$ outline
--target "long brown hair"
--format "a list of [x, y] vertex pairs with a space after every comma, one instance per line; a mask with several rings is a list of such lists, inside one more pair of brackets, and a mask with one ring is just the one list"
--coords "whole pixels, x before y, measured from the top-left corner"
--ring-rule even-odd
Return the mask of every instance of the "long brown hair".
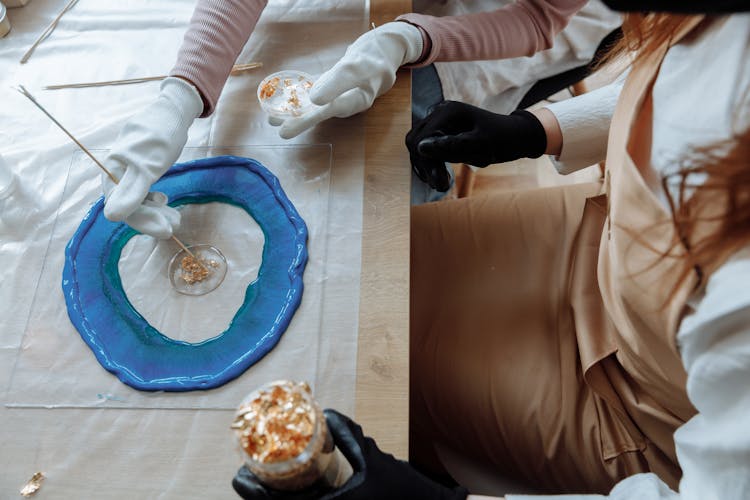
[[667, 40], [684, 25], [692, 20], [694, 16], [654, 13], [629, 13], [624, 16], [621, 28], [622, 34], [597, 64], [597, 68], [614, 63], [622, 58], [635, 59], [651, 53]]
[[[687, 161], [676, 173], [664, 176], [662, 184], [668, 200], [675, 230], [675, 245], [682, 243], [688, 251], [686, 255], [686, 265], [678, 279], [676, 287], [695, 269], [700, 279], [714, 270], [728, 257], [750, 242], [750, 128], [730, 140], [691, 151]], [[672, 195], [668, 185], [674, 181], [676, 187], [677, 199]]]
[[[661, 254], [661, 259], [684, 252], [672, 252], [681, 245], [687, 248], [685, 264], [669, 296], [673, 297], [681, 284], [695, 271], [698, 276], [698, 286], [705, 284], [705, 277], [723, 263], [726, 258], [750, 242], [750, 128], [721, 143], [695, 149], [686, 153], [684, 161], [675, 172], [664, 176], [662, 186], [669, 201], [675, 235], [672, 248]], [[663, 14], [626, 14], [622, 28], [623, 36], [612, 48], [601, 64], [611, 64], [626, 56], [632, 63], [653, 52], [686, 23], [691, 20], [691, 16]], [[710, 23], [710, 17], [703, 24]]]

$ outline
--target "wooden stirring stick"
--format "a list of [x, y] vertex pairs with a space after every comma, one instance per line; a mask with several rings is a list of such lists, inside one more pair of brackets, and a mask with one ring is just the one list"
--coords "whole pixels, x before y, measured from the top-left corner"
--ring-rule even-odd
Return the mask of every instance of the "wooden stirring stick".
[[70, 0], [63, 9], [49, 25], [45, 29], [39, 36], [37, 39], [21, 58], [19, 63], [25, 64], [39, 44], [46, 38], [47, 38], [56, 27], [62, 16], [72, 8], [79, 0]]
[[[124, 85], [140, 83], [151, 81], [156, 81], [166, 79], [167, 75], [156, 76], [106, 81], [51, 85], [43, 87], [43, 90], [55, 90], [71, 88], [85, 88], [115, 85]], [[249, 70], [262, 67], [262, 62], [252, 62], [250, 63], [234, 65], [230, 74], [236, 75]]]
[[70, 88], [85, 88], [114, 85], [125, 85], [153, 81], [163, 80], [167, 75], [161, 75], [159, 76], [136, 78], [120, 80], [100, 81], [96, 82], [76, 83], [53, 85], [46, 86], [41, 89], [45, 90], [54, 90]]
[[[14, 88], [27, 98], [48, 117], [100, 168], [112, 181], [115, 184], [119, 184], [119, 179], [113, 174], [81, 143], [55, 118], [43, 107], [23, 85]], [[208, 270], [195, 256], [176, 236], [172, 235], [172, 239], [177, 243], [179, 247], [192, 257], [199, 266], [205, 270]]]

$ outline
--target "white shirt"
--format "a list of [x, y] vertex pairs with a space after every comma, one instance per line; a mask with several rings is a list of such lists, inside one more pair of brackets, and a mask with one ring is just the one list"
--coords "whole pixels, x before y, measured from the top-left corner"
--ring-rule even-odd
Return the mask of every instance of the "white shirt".
[[[441, 81], [444, 99], [466, 102], [497, 113], [509, 113], [515, 109], [528, 91], [537, 81], [589, 63], [599, 43], [612, 31], [622, 23], [621, 15], [609, 9], [599, 0], [591, 0], [573, 16], [564, 30], [556, 35], [553, 47], [530, 56], [499, 60], [433, 63]], [[413, 4], [414, 12], [438, 16], [454, 16], [495, 10], [509, 4], [515, 0], [415, 0]]]
[[[683, 472], [678, 493], [671, 490], [655, 474], [637, 474], [625, 479], [615, 486], [608, 497], [597, 495], [565, 495], [565, 499], [714, 499], [729, 500], [750, 498], [750, 250], [750, 245], [738, 252], [711, 275], [704, 290], [689, 299], [694, 311], [682, 320], [676, 337], [687, 375], [687, 394], [699, 413], [679, 428], [674, 435], [678, 460]], [[701, 33], [674, 46], [665, 57], [653, 89], [654, 115], [651, 164], [661, 174], [672, 172], [681, 159], [688, 157], [691, 149], [726, 139], [750, 127], [750, 13], [718, 18]], [[555, 164], [561, 173], [568, 173], [604, 159], [609, 123], [623, 82], [619, 82], [582, 96], [548, 106], [558, 119], [563, 133], [563, 149]], [[528, 499], [545, 497], [508, 495], [508, 499]]]

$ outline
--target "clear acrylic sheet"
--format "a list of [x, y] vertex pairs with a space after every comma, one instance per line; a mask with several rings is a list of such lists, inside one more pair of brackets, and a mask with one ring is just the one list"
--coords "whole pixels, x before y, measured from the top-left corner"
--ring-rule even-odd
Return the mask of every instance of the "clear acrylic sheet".
[[[352, 374], [356, 361], [356, 332], [338, 332], [335, 338], [328, 337], [323, 306], [327, 277], [332, 146], [324, 145], [254, 146], [212, 148], [187, 148], [179, 161], [229, 154], [256, 159], [277, 176], [285, 192], [307, 224], [309, 259], [305, 270], [302, 302], [286, 332], [272, 351], [238, 378], [216, 389], [183, 393], [143, 392], [127, 386], [101, 366], [69, 320], [61, 286], [65, 247], [91, 205], [101, 195], [98, 168], [82, 153], [75, 153], [71, 161], [65, 189], [22, 343], [17, 358], [5, 406], [164, 408], [197, 408], [232, 409], [252, 388], [276, 379], [285, 378], [307, 381], [315, 388], [318, 375], [334, 369]], [[174, 241], [158, 241], [140, 234], [131, 239], [124, 249], [119, 265], [123, 286], [130, 301], [145, 319], [162, 333], [173, 339], [196, 342], [213, 337], [225, 330], [243, 300], [246, 287], [257, 276], [263, 245], [263, 233], [255, 221], [242, 209], [222, 203], [182, 206], [182, 226], [177, 235], [185, 244], [208, 243], [219, 248], [228, 260], [228, 271], [225, 280], [216, 290], [204, 296], [185, 296], [171, 289], [167, 272], [168, 261], [180, 249]], [[336, 366], [326, 366], [327, 360], [335, 360]], [[106, 151], [97, 151], [96, 156], [104, 157]]]

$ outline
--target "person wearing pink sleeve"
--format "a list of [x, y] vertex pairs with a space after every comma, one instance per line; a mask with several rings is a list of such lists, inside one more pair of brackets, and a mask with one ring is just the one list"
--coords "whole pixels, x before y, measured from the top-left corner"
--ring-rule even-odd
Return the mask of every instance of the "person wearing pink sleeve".
[[[106, 197], [104, 213], [110, 220], [127, 222], [135, 229], [158, 238], [169, 238], [180, 223], [179, 213], [167, 205], [165, 197], [150, 191], [151, 185], [176, 161], [187, 140], [187, 131], [195, 119], [212, 113], [233, 64], [258, 22], [268, 0], [199, 0], [170, 76], [163, 81], [156, 102], [138, 113], [125, 124], [104, 164], [122, 179], [117, 186], [102, 180]], [[549, 47], [555, 35], [587, 0], [521, 0], [487, 14], [439, 18], [409, 14], [367, 32], [351, 44], [340, 61], [320, 76], [311, 90], [311, 99], [318, 107], [302, 116], [273, 123], [280, 126], [279, 133], [282, 138], [292, 138], [328, 118], [352, 116], [369, 108], [375, 99], [390, 89], [395, 80], [398, 68], [405, 65], [418, 66], [436, 60], [467, 60], [483, 58], [502, 58], [529, 55]]]
[[212, 111], [235, 61], [258, 21], [268, 0], [198, 0], [174, 68], [161, 84], [159, 94], [153, 103], [136, 114], [125, 124], [104, 163], [121, 181], [115, 186], [106, 176], [102, 177], [103, 190], [106, 197], [104, 215], [112, 221], [124, 221], [136, 230], [160, 239], [170, 238], [181, 222], [179, 212], [166, 204], [167, 200], [163, 194], [150, 192], [151, 185], [176, 161], [187, 141], [188, 129], [196, 118], [208, 116]]
[[279, 133], [282, 138], [292, 138], [320, 122], [333, 117], [344, 118], [368, 109], [377, 98], [393, 86], [399, 66], [422, 67], [437, 61], [465, 61], [485, 59], [499, 59], [528, 56], [551, 47], [554, 36], [564, 28], [572, 16], [586, 4], [587, 0], [521, 0], [490, 12], [457, 16], [435, 17], [412, 13], [399, 16], [395, 22], [387, 23], [360, 36], [348, 49], [340, 61], [320, 76], [311, 90], [310, 99], [320, 107], [302, 116], [275, 123], [281, 125]]
[[531, 55], [551, 47], [554, 36], [564, 28], [572, 16], [586, 4], [588, 0], [566, 0], [541, 2], [530, 0], [521, 0], [491, 12], [483, 12], [457, 16], [441, 17], [412, 13], [399, 16], [397, 20], [405, 21], [420, 27], [430, 40], [431, 46], [419, 62], [420, 66], [438, 62], [501, 59]]
[[[457, 16], [437, 17], [413, 13], [400, 16], [396, 19], [419, 27], [423, 48], [417, 61], [407, 61], [422, 67], [436, 61], [465, 61], [485, 59], [500, 59], [531, 55], [551, 47], [554, 36], [566, 26], [570, 19], [588, 0], [560, 0], [544, 1], [522, 0], [491, 12]], [[209, 116], [213, 110], [233, 64], [253, 30], [268, 0], [241, 1], [237, 0], [203, 0], [198, 2], [175, 65], [170, 74], [188, 80], [199, 90], [205, 105], [202, 116]], [[420, 44], [414, 39], [414, 45]]]
[[206, 117], [212, 113], [226, 81], [238, 56], [254, 29], [268, 0], [199, 0], [195, 9], [174, 67], [169, 74], [189, 81], [199, 90], [205, 106], [200, 117]]

